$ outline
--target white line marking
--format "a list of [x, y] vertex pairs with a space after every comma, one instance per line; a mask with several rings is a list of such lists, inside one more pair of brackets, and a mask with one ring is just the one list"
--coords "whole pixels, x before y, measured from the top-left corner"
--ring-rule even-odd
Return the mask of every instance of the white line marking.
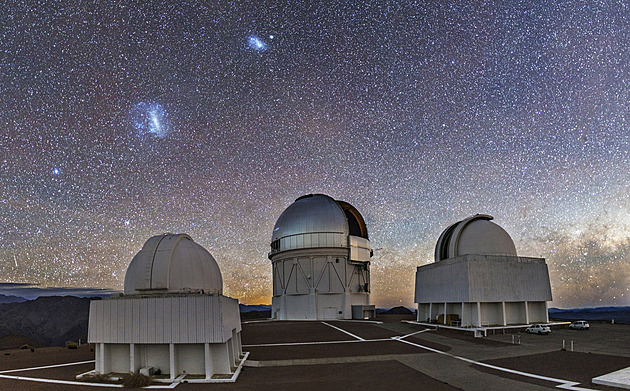
[[141, 388], [146, 389], [173, 389], [179, 385], [181, 380], [185, 377], [185, 375], [181, 375], [175, 379], [172, 383], [163, 385], [151, 385], [143, 387]]
[[[0, 378], [15, 380], [30, 381], [44, 383], [48, 383], [70, 385], [100, 387], [121, 388], [125, 387], [121, 384], [97, 383], [84, 382], [78, 381], [71, 381], [52, 379], [18, 376], [4, 375], [0, 374]], [[173, 383], [166, 385], [152, 385], [143, 388], [158, 389], [172, 389], [176, 387], [179, 383]]]
[[357, 323], [380, 324], [384, 323], [382, 321], [370, 320], [360, 319], [362, 320], [348, 319], [337, 319], [334, 321], [341, 322], [346, 322], [351, 323], [349, 322]]
[[361, 341], [365, 341], [366, 340], [362, 338], [345, 330], [338, 327], [325, 322], [320, 322], [323, 324], [338, 330], [348, 335]]
[[332, 344], [354, 343], [365, 342], [377, 342], [392, 341], [392, 339], [382, 338], [384, 339], [373, 339], [367, 340], [363, 339], [359, 340], [330, 341], [310, 342], [281, 343], [257, 344], [247, 345], [243, 345], [244, 348], [249, 347], [262, 347], [285, 346], [292, 346], [309, 345]]
[[175, 382], [168, 385], [152, 385], [144, 387], [142, 388], [147, 389], [173, 389], [179, 385], [180, 383]]
[[91, 360], [87, 361], [69, 363], [59, 364], [44, 366], [17, 369], [0, 371], [0, 374], [7, 373], [36, 370], [43, 369], [53, 368], [67, 366], [86, 364], [95, 362], [95, 360]]
[[575, 386], [581, 383], [561, 379], [543, 376], [519, 371], [493, 365], [458, 356], [425, 346], [401, 339], [398, 339], [398, 341], [440, 354], [448, 356], [462, 361], [496, 370], [514, 374], [537, 379], [557, 383], [562, 383], [555, 387], [575, 391], [596, 391], [592, 389], [576, 387]]
[[392, 339], [397, 339], [399, 340], [404, 339], [411, 336], [421, 333], [431, 331], [436, 331], [432, 329], [425, 329], [423, 330], [422, 330], [412, 333], [402, 336], [396, 337], [392, 337]]
[[253, 324], [258, 323], [273, 322], [273, 320], [271, 319], [264, 319], [260, 320], [256, 320], [244, 321], [240, 323], [242, 324]]
[[[207, 381], [204, 379], [189, 379], [183, 378], [180, 383], [193, 383], [198, 384], [200, 383], [205, 384], [228, 383], [232, 383], [236, 382], [238, 377], [241, 372], [246, 361], [250, 353], [248, 352], [243, 352], [243, 356], [240, 362], [238, 367], [229, 379], [212, 379], [211, 381]], [[185, 374], [181, 377], [186, 376]]]
[[120, 384], [93, 383], [74, 381], [70, 381], [51, 379], [37, 378], [18, 376], [4, 375], [0, 375], [0, 378], [10, 379], [15, 380], [19, 380], [30, 381], [46, 383], [63, 384], [70, 385], [91, 386], [100, 387], [112, 387], [121, 388], [124, 386]]

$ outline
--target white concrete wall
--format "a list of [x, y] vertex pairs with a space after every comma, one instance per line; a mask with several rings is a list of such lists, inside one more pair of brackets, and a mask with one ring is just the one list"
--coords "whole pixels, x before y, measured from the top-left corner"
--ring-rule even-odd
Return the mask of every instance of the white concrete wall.
[[[317, 319], [317, 316], [315, 304], [316, 295], [285, 295], [284, 300], [279, 300], [280, 306], [279, 319], [308, 320], [313, 320]], [[278, 300], [275, 296], [272, 300], [272, 306]]]
[[231, 336], [232, 329], [241, 330], [238, 301], [224, 296], [192, 295], [163, 295], [165, 296], [142, 297], [127, 296], [118, 298], [91, 301], [89, 319], [88, 342], [153, 344], [170, 343], [214, 343], [227, 341]]
[[321, 294], [299, 295], [285, 295], [272, 298], [272, 317], [283, 320], [309, 320], [352, 319], [352, 305], [369, 305], [369, 295], [359, 293], [349, 294], [342, 293], [340, 294]]
[[480, 303], [481, 317], [481, 326], [490, 326], [503, 325], [503, 312], [502, 303], [493, 302], [491, 303], [484, 303]]
[[441, 302], [478, 302], [527, 301], [552, 301], [548, 270], [544, 259], [533, 258], [498, 256], [467, 255], [459, 257], [443, 260], [439, 262], [418, 267], [416, 272], [415, 303]]
[[228, 374], [233, 373], [231, 369], [233, 364], [230, 361], [230, 357], [228, 343], [222, 344], [210, 344], [210, 352], [213, 371], [214, 374]]
[[[548, 322], [548, 310], [546, 302], [480, 302], [478, 308], [478, 303], [474, 302], [469, 302], [465, 303], [446, 303], [446, 314], [459, 314], [462, 327], [500, 326], [504, 324], [504, 307], [505, 309], [505, 325], [509, 325], [533, 323], [544, 323]], [[418, 310], [417, 321], [426, 322], [428, 318], [435, 322], [440, 314], [444, 314], [444, 303], [418, 303]]]
[[171, 344], [136, 344], [132, 345], [120, 344], [96, 344], [96, 362], [95, 369], [97, 373], [105, 374], [113, 372], [120, 373], [137, 372], [140, 368], [150, 366], [173, 378], [183, 373], [198, 375], [206, 375], [208, 379], [215, 374], [229, 374], [233, 373], [240, 360], [242, 353], [240, 334], [235, 329], [231, 332], [234, 336], [224, 343], [204, 344], [172, 344], [174, 360], [171, 367], [170, 354]]
[[421, 322], [425, 322], [430, 319], [431, 315], [429, 311], [430, 311], [430, 305], [427, 303], [420, 303], [422, 304], [418, 304], [417, 317], [417, 321]]
[[140, 363], [141, 367], [153, 367], [157, 372], [158, 368], [162, 374], [170, 374], [170, 353], [168, 344], [160, 344], [158, 345], [139, 345], [138, 347], [140, 355]]
[[462, 320], [462, 326], [465, 327], [480, 326], [480, 322], [477, 303], [464, 303], [464, 306]]
[[205, 364], [204, 366], [205, 357], [204, 344], [182, 344], [180, 345], [175, 345], [177, 361], [178, 373], [197, 374], [205, 374]]
[[109, 363], [105, 365], [109, 368], [108, 372], [124, 373], [128, 373], [130, 368], [129, 367], [130, 354], [129, 345], [123, 344], [109, 344], [105, 345], [106, 353], [106, 359]]
[[417, 268], [416, 277], [415, 302], [420, 303], [433, 302], [431, 303], [448, 302], [467, 302], [469, 297], [468, 284], [468, 263], [464, 261], [454, 261], [449, 259], [435, 263], [421, 266]]
[[[345, 292], [348, 263], [346, 257], [340, 256], [313, 256], [311, 257], [299, 257], [276, 260], [274, 260], [274, 295], [278, 296], [284, 294], [292, 295], [297, 294], [309, 294], [313, 289], [317, 293], [341, 293]], [[358, 286], [353, 291], [358, 291]]]
[[547, 304], [544, 302], [527, 302], [529, 317], [529, 323], [544, 323], [548, 322], [548, 313]]
[[508, 325], [513, 324], [526, 324], [527, 322], [525, 308], [525, 302], [505, 302], [506, 316], [506, 322]]
[[536, 258], [476, 256], [468, 261], [469, 277], [469, 300], [483, 302], [514, 301], [552, 301], [552, 296], [547, 266], [543, 259]]
[[[285, 252], [275, 255], [272, 260], [273, 280], [272, 317], [285, 320], [348, 319], [352, 318], [352, 305], [369, 305], [369, 262], [351, 262], [348, 257], [348, 249], [309, 249], [309, 250]], [[353, 242], [356, 248], [370, 245], [365, 239], [360, 238]], [[321, 254], [326, 251], [326, 255]]]

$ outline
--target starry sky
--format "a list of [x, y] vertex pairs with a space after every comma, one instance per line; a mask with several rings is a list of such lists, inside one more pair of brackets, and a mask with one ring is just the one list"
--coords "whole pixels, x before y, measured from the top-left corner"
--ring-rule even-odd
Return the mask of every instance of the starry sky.
[[413, 305], [415, 267], [433, 261], [433, 249], [440, 232], [450, 224], [477, 213], [490, 214], [514, 239], [519, 255], [547, 258], [556, 307], [630, 305], [630, 5], [623, 1], [368, 1], [364, 2], [230, 1], [26, 1], [8, 1], [0, 16], [0, 282], [47, 286], [122, 289], [126, 267], [150, 236], [167, 232], [186, 232], [213, 254], [222, 269], [225, 293], [247, 304], [271, 303], [271, 265], [267, 257], [273, 227], [281, 212], [302, 194], [323, 193], [352, 204], [365, 216], [372, 245], [372, 302], [378, 306]]

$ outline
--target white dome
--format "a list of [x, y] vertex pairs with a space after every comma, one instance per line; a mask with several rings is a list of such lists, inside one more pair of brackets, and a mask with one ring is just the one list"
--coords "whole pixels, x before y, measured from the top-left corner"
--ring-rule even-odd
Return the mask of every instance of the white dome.
[[210, 253], [201, 246], [193, 241], [191, 237], [185, 234], [165, 234], [152, 237], [145, 243], [141, 251], [134, 257], [129, 266], [125, 277], [124, 294], [170, 293], [200, 291], [209, 294], [222, 295], [222, 277], [218, 265]]
[[275, 224], [272, 236], [272, 253], [293, 249], [319, 247], [348, 247], [348, 235], [356, 236], [368, 239], [366, 224], [360, 213], [351, 205], [343, 201], [339, 201], [322, 194], [309, 194], [299, 198], [282, 213]]
[[275, 224], [272, 236], [272, 241], [285, 237], [298, 234], [313, 233], [342, 233], [348, 236], [348, 226], [344, 212], [338, 204], [330, 196], [319, 194], [300, 197], [282, 213]]
[[437, 262], [441, 260], [469, 254], [486, 255], [498, 255], [517, 256], [516, 248], [512, 239], [508, 233], [498, 225], [491, 222], [492, 216], [479, 214], [454, 224], [443, 231], [436, 245], [435, 254], [435, 261]]

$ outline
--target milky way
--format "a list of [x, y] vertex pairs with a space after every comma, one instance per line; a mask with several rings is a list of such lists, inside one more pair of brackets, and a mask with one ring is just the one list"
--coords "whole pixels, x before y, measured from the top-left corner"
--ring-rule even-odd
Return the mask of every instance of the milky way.
[[291, 2], [239, 2], [208, 6], [186, 2], [9, 2], [0, 16], [0, 270], [3, 282], [37, 283], [48, 286], [122, 288], [126, 267], [148, 237], [165, 232], [186, 232], [215, 256], [223, 273], [225, 293], [247, 303], [271, 302], [271, 267], [267, 254], [275, 219], [300, 195], [320, 192], [351, 203], [364, 215], [375, 252], [372, 261], [373, 301], [381, 305], [412, 304], [415, 267], [432, 261], [433, 247], [443, 228], [474, 213], [488, 213], [513, 236], [519, 255], [546, 257], [549, 266], [555, 306], [630, 305], [630, 127], [630, 10], [623, 2], [431, 2], [366, 2], [358, 5], [329, 2], [312, 6]]

